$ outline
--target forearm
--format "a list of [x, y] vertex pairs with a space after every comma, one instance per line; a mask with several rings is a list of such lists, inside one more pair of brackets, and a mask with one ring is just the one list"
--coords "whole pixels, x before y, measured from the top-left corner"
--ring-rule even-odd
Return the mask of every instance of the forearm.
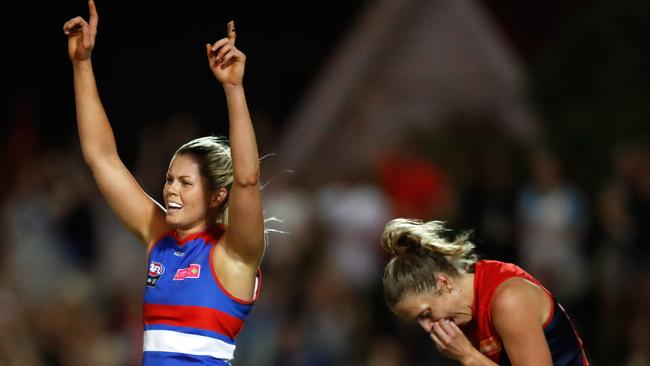
[[230, 131], [229, 140], [232, 153], [233, 167], [234, 183], [242, 186], [257, 185], [259, 180], [259, 155], [254, 131], [244, 92], [243, 86], [239, 85], [224, 85], [224, 90], [226, 95], [229, 119], [230, 123]]
[[78, 131], [82, 150], [85, 161], [92, 166], [97, 159], [117, 154], [116, 144], [113, 133], [106, 114], [100, 99], [90, 59], [73, 64], [75, 100]]

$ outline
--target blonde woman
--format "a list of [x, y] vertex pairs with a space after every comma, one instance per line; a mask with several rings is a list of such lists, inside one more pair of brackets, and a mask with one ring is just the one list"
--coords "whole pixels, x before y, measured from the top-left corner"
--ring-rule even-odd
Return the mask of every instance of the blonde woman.
[[468, 234], [462, 234], [450, 240], [442, 222], [405, 219], [395, 219], [386, 224], [382, 245], [393, 257], [385, 267], [383, 286], [387, 304], [399, 318], [417, 323], [429, 334], [432, 341], [440, 352], [464, 365], [567, 366], [588, 365], [581, 341], [566, 313], [548, 290], [522, 269], [514, 264], [490, 260], [478, 260]]
[[163, 189], [164, 202], [160, 205], [144, 192], [119, 157], [113, 133], [100, 99], [95, 80], [91, 59], [98, 27], [98, 15], [94, 2], [89, 0], [89, 21], [78, 16], [65, 23], [63, 29], [68, 38], [68, 52], [73, 67], [77, 125], [84, 159], [91, 170], [98, 186], [108, 203], [127, 228], [144, 244], [148, 254], [148, 273], [143, 307], [144, 336], [143, 365], [187, 365], [191, 364], [228, 365], [234, 354], [236, 338], [259, 292], [259, 268], [265, 248], [261, 194], [259, 186], [259, 159], [255, 136], [244, 93], [243, 80], [246, 57], [235, 45], [236, 35], [233, 21], [227, 24], [227, 36], [205, 46], [209, 67], [225, 91], [229, 117], [229, 146], [223, 138], [205, 137], [191, 141], [180, 147], [171, 159]]

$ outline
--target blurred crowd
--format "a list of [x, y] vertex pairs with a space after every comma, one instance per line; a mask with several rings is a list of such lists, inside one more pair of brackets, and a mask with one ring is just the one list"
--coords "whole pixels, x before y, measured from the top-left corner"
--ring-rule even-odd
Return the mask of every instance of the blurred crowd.
[[[262, 294], [239, 338], [234, 366], [419, 365], [453, 365], [439, 356], [429, 338], [414, 324], [401, 323], [385, 306], [381, 290], [382, 268], [388, 257], [381, 249], [380, 240], [385, 222], [395, 217], [445, 220], [454, 230], [473, 230], [473, 240], [481, 257], [517, 262], [548, 287], [572, 317], [593, 365], [650, 366], [650, 251], [648, 247], [650, 187], [650, 157], [648, 146], [625, 141], [613, 142], [599, 174], [586, 183], [573, 180], [580, 166], [568, 166], [560, 153], [547, 146], [521, 143], [493, 130], [480, 130], [481, 139], [468, 143], [438, 144], [435, 137], [406, 141], [386, 151], [370, 162], [342, 164], [338, 172], [319, 171], [317, 161], [307, 172], [276, 164], [282, 158], [270, 156], [262, 161], [265, 207], [269, 230], [267, 251], [262, 265]], [[83, 162], [75, 134], [56, 146], [43, 143], [35, 116], [27, 104], [16, 104], [3, 144], [0, 208], [0, 227], [5, 234], [0, 249], [0, 365], [107, 365], [138, 365], [142, 343], [141, 304], [147, 269], [144, 248], [124, 229], [103, 200]], [[152, 197], [159, 199], [169, 158], [180, 144], [203, 132], [189, 115], [175, 115], [156, 126], [140, 126], [133, 155], [125, 160], [143, 187]], [[268, 129], [260, 132], [260, 154], [273, 152]], [[464, 142], [463, 132], [445, 138]]]

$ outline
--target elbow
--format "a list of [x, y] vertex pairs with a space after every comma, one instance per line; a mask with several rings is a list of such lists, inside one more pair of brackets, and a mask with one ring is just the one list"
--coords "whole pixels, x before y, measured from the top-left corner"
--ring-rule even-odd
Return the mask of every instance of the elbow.
[[233, 184], [242, 187], [259, 186], [260, 176], [259, 169], [252, 172], [245, 174], [235, 174], [233, 180]]
[[87, 151], [83, 150], [82, 153], [83, 159], [87, 166], [91, 167], [91, 168], [96, 165], [98, 159], [97, 158], [96, 154], [93, 154]]
[[93, 144], [85, 142], [82, 139], [81, 144], [81, 150], [84, 162], [90, 167], [97, 165], [100, 161], [108, 155], [105, 150], [101, 149], [102, 145], [100, 144]]
[[83, 159], [86, 165], [93, 171], [101, 166], [106, 163], [113, 162], [111, 161], [119, 160], [119, 156], [116, 154], [107, 154], [103, 153], [93, 150], [89, 150], [83, 149], [82, 152]]

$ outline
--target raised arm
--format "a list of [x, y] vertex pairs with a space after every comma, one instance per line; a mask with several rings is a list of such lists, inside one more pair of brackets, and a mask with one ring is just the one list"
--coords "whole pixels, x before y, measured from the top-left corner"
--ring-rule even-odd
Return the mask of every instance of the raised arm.
[[243, 85], [243, 77], [246, 58], [244, 54], [235, 47], [236, 34], [233, 21], [227, 24], [227, 37], [219, 40], [213, 44], [206, 44], [206, 50], [210, 68], [215, 76], [222, 84], [226, 95], [230, 130], [229, 138], [232, 157], [234, 178], [230, 194], [228, 224], [225, 243], [228, 256], [246, 266], [250, 270], [257, 270], [264, 252], [264, 225], [262, 209], [262, 201], [259, 180], [260, 175], [258, 150], [254, 131], [246, 101]]
[[68, 52], [73, 67], [75, 100], [78, 132], [84, 159], [93, 173], [96, 183], [110, 206], [129, 230], [135, 234], [139, 239], [148, 245], [167, 229], [163, 209], [144, 192], [122, 162], [118, 154], [113, 133], [98, 93], [90, 55], [94, 47], [99, 17], [94, 2], [90, 0], [88, 4], [90, 17], [87, 23], [82, 17], [75, 17], [64, 24], [63, 29], [68, 38]]

